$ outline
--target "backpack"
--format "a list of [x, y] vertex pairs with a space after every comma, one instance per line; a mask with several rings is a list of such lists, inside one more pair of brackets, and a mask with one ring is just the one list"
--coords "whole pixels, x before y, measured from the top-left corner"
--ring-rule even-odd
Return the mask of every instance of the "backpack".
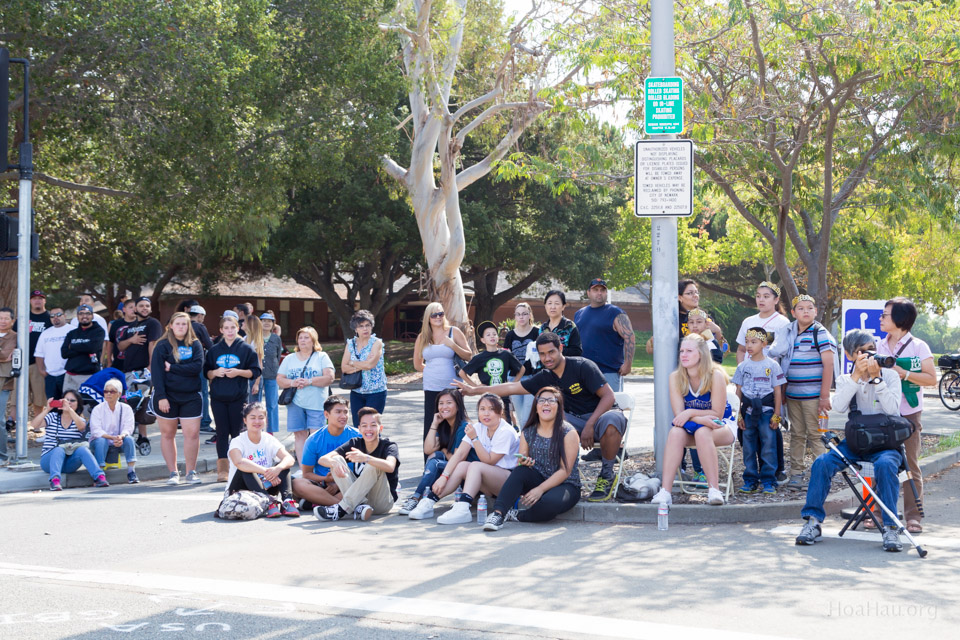
[[254, 520], [265, 514], [270, 505], [274, 502], [274, 498], [262, 493], [246, 490], [242, 490], [232, 493], [224, 498], [215, 512], [215, 517], [230, 520]]

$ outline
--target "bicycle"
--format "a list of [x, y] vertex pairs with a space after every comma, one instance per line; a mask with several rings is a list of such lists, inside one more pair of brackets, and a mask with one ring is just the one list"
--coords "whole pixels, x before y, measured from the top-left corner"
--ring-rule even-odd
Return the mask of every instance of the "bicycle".
[[953, 354], [951, 355], [943, 355], [938, 360], [938, 367], [941, 369], [942, 373], [938, 386], [939, 395], [942, 402], [946, 408], [952, 411], [960, 410], [960, 354]]

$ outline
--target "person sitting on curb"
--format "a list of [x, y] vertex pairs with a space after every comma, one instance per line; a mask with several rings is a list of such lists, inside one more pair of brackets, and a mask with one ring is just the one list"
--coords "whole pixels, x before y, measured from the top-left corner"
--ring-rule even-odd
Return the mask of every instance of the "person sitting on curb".
[[[374, 408], [366, 407], [360, 410], [359, 438], [354, 438], [320, 459], [320, 464], [331, 469], [334, 480], [343, 494], [336, 505], [314, 507], [314, 514], [319, 520], [333, 521], [342, 519], [351, 514], [355, 520], [368, 521], [372, 515], [387, 514], [397, 500], [398, 471], [400, 466], [398, 445], [382, 435], [381, 415]], [[353, 462], [353, 470], [348, 466], [348, 462]]]
[[[543, 387], [535, 395], [535, 409], [520, 437], [517, 466], [511, 471], [498, 496], [491, 512], [484, 523], [483, 531], [498, 531], [509, 518], [521, 522], [546, 522], [571, 509], [579, 501], [581, 493], [577, 451], [579, 439], [574, 428], [564, 420], [563, 394], [555, 387]], [[526, 509], [522, 511], [513, 511], [518, 499]]]
[[250, 402], [242, 408], [242, 419], [246, 430], [230, 440], [228, 452], [229, 472], [225, 497], [236, 491], [247, 490], [267, 495], [280, 497], [282, 504], [272, 502], [266, 513], [266, 518], [275, 518], [280, 516], [299, 517], [300, 513], [292, 497], [289, 474], [295, 460], [278, 439], [265, 431], [267, 424], [266, 406], [261, 402]]
[[626, 417], [616, 404], [614, 392], [595, 363], [585, 358], [564, 356], [560, 338], [554, 333], [546, 332], [537, 337], [536, 344], [543, 370], [524, 380], [486, 387], [472, 385], [465, 382], [453, 382], [468, 395], [478, 395], [487, 392], [499, 395], [535, 394], [544, 387], [558, 387], [563, 394], [566, 410], [563, 419], [574, 427], [580, 435], [581, 447], [588, 451], [592, 449], [595, 441], [600, 441], [601, 459], [601, 470], [594, 489], [587, 499], [596, 502], [608, 500], [615, 489], [613, 466], [622, 442], [622, 437], [627, 425]]
[[[873, 334], [863, 330], [855, 329], [846, 333], [843, 339], [843, 347], [848, 359], [854, 362], [852, 373], [839, 376], [832, 403], [835, 410], [845, 412], [850, 409], [851, 401], [855, 399], [857, 409], [864, 415], [884, 414], [898, 416], [900, 409], [901, 387], [899, 374], [891, 368], [881, 368], [871, 353], [877, 352]], [[801, 517], [807, 519], [795, 541], [795, 545], [813, 545], [822, 539], [821, 525], [826, 515], [823, 506], [830, 489], [832, 477], [847, 466], [833, 449], [817, 457], [811, 468], [810, 482]], [[902, 457], [899, 450], [883, 450], [864, 457], [856, 456], [848, 447], [845, 440], [836, 446], [850, 462], [866, 460], [874, 464], [875, 490], [881, 501], [891, 509], [895, 509], [899, 495], [898, 473]], [[891, 517], [884, 511], [882, 517], [884, 525], [882, 548], [889, 552], [900, 552], [902, 548], [897, 529]]]
[[711, 360], [709, 348], [702, 336], [691, 333], [681, 341], [678, 369], [670, 374], [670, 400], [675, 417], [666, 441], [662, 477], [662, 487], [652, 499], [654, 503], [672, 504], [671, 488], [686, 447], [696, 446], [708, 483], [708, 504], [718, 506], [724, 503], [723, 493], [719, 489], [719, 466], [716, 448], [732, 444], [735, 439], [736, 424], [732, 416], [732, 409], [726, 398], [727, 376], [724, 370]]
[[127, 477], [130, 484], [140, 483], [135, 470], [137, 460], [136, 451], [136, 443], [132, 436], [135, 424], [133, 409], [126, 403], [119, 400], [123, 390], [121, 382], [113, 377], [105, 383], [103, 392], [105, 400], [92, 409], [89, 422], [91, 443], [94, 456], [99, 467], [104, 467], [108, 452], [111, 447], [122, 450], [128, 469]]
[[312, 508], [316, 505], [329, 506], [338, 503], [340, 491], [329, 471], [318, 462], [321, 458], [351, 439], [360, 437], [360, 432], [355, 427], [347, 425], [351, 415], [348, 403], [341, 395], [331, 395], [323, 403], [326, 426], [310, 435], [304, 444], [301, 463], [302, 477], [293, 479], [293, 491], [296, 498], [300, 498], [304, 501], [303, 508]]
[[77, 471], [81, 465], [85, 467], [97, 487], [110, 487], [85, 439], [86, 422], [80, 414], [80, 396], [75, 390], [68, 390], [60, 401], [48, 399], [47, 406], [32, 420], [31, 427], [38, 431], [42, 425], [45, 429], [45, 436], [41, 453], [40, 464], [43, 471], [48, 472], [51, 491], [62, 491], [61, 474]]

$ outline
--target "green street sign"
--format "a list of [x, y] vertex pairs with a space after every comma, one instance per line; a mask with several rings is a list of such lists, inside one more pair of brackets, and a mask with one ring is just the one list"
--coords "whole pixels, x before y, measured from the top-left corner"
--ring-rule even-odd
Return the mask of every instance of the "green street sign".
[[683, 114], [683, 83], [681, 77], [647, 77], [645, 83], [644, 131], [647, 135], [670, 134], [680, 134], [684, 131]]

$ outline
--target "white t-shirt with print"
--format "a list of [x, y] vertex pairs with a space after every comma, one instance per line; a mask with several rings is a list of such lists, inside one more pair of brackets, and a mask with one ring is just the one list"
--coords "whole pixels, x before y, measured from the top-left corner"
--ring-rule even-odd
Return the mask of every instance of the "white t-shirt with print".
[[[263, 467], [268, 468], [274, 465], [278, 458], [278, 451], [284, 447], [279, 440], [269, 433], [262, 431], [259, 443], [251, 442], [246, 431], [231, 440], [228, 451], [239, 450], [242, 458], [249, 460]], [[230, 469], [227, 485], [229, 489], [237, 470], [236, 465], [230, 459]]]
[[502, 419], [492, 438], [487, 436], [487, 428], [483, 423], [475, 425], [479, 442], [487, 451], [493, 454], [504, 454], [502, 458], [494, 465], [508, 470], [513, 469], [517, 464], [517, 459], [515, 455], [519, 450], [519, 435], [509, 423]]
[[[334, 365], [326, 352], [321, 351], [313, 354], [309, 361], [300, 359], [297, 353], [292, 354], [283, 359], [278, 369], [278, 375], [283, 375], [289, 380], [295, 380], [301, 377], [308, 378], [322, 377], [325, 369], [333, 369]], [[323, 405], [329, 395], [329, 387], [308, 386], [297, 391], [292, 404], [308, 410], [323, 411]]]
[[[790, 320], [782, 314], [776, 312], [768, 318], [761, 318], [759, 313], [745, 319], [741, 325], [736, 341], [738, 345], [746, 346], [746, 333], [749, 329], [757, 327], [763, 328], [773, 338], [777, 330], [789, 324]], [[768, 355], [770, 348], [774, 343], [770, 343], [764, 350], [764, 355]]]

